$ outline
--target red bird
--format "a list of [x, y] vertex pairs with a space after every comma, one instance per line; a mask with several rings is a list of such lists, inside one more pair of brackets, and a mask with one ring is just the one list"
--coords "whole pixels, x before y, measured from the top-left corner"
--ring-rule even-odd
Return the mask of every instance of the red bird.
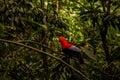
[[63, 54], [64, 52], [66, 56], [77, 58], [80, 62], [82, 64], [85, 62], [83, 60], [80, 53], [81, 51], [81, 49], [75, 46], [75, 45], [68, 42], [67, 41], [64, 36], [60, 36], [59, 39], [60, 44], [61, 42], [62, 48]]

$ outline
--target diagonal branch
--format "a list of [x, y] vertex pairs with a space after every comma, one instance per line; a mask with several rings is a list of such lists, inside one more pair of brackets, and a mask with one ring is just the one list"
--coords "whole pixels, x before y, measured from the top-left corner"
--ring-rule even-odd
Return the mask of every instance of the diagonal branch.
[[54, 53], [62, 55], [62, 54], [59, 53], [61, 52], [57, 52], [52, 49], [46, 45], [35, 41], [29, 40], [19, 40], [15, 42], [22, 43], [33, 43], [41, 46], [49, 50]]
[[1, 42], [5, 42], [10, 43], [24, 47], [31, 49], [39, 53], [45, 54], [61, 62], [76, 72], [82, 76], [87, 80], [91, 80], [90, 79], [78, 70], [64, 61], [62, 59], [52, 55], [48, 53], [33, 47], [25, 45], [21, 43], [15, 42], [17, 41], [12, 41], [8, 40], [0, 39]]

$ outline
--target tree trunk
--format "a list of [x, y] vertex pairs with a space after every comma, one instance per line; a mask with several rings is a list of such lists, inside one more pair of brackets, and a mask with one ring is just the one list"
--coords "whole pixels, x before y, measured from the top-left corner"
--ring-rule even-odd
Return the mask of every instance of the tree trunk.
[[44, 10], [44, 1], [46, 0], [40, 0], [41, 4], [39, 5], [41, 5], [41, 9]]
[[[43, 74], [44, 76], [44, 80], [48, 80], [49, 79], [49, 75], [48, 62], [48, 56], [44, 54], [42, 56], [43, 60], [43, 64], [44, 70]], [[47, 29], [46, 30], [42, 32], [42, 40], [41, 41], [42, 43], [47, 45], [47, 38], [46, 40], [48, 33], [48, 25], [46, 20], [46, 16], [44, 15], [42, 22], [46, 27]], [[45, 3], [44, 5], [45, 1], [46, 0], [40, 0], [41, 4], [40, 3], [41, 7], [41, 8], [43, 11], [44, 13]], [[42, 47], [43, 51], [47, 52], [46, 48]]]
[[106, 34], [107, 36], [107, 31], [108, 27], [104, 25], [106, 25], [104, 22], [103, 25], [101, 29], [100, 28], [100, 33], [102, 40], [102, 45], [104, 49], [105, 54], [107, 62], [108, 62], [108, 65], [111, 61], [109, 51], [109, 49], [107, 43]]

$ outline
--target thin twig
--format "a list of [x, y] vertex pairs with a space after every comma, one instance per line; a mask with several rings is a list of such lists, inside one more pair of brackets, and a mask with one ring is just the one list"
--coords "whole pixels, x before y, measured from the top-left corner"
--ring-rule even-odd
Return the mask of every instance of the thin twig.
[[6, 69], [3, 75], [2, 80], [5, 80], [9, 67], [12, 62], [13, 58], [14, 60], [15, 54], [14, 53], [16, 52], [13, 52], [13, 54], [12, 58], [8, 64]]

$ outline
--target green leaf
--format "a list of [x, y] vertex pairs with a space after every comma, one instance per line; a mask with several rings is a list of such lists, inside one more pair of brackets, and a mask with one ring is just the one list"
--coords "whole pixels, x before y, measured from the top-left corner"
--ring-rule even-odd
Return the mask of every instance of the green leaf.
[[0, 33], [1, 35], [4, 31], [4, 25], [0, 23]]
[[120, 60], [120, 47], [118, 47], [112, 51], [112, 56], [113, 60]]

